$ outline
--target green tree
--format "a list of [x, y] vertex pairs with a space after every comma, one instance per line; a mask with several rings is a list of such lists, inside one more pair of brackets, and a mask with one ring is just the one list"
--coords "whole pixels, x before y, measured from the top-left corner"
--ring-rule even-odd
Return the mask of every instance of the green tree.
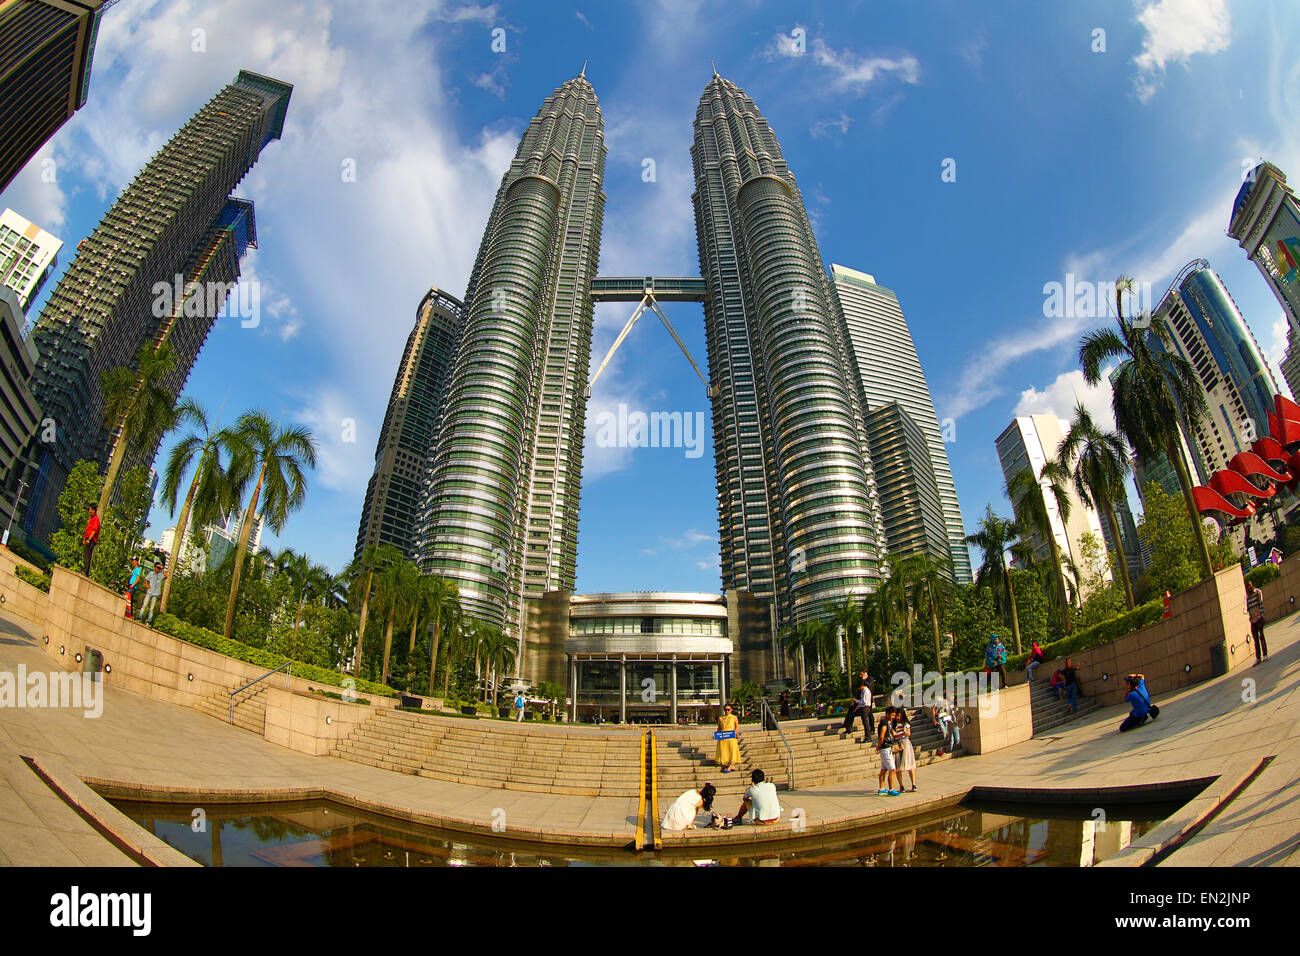
[[265, 523], [277, 534], [281, 531], [290, 513], [301, 507], [307, 494], [304, 468], [314, 468], [316, 463], [316, 441], [308, 430], [297, 425], [281, 429], [264, 411], [254, 410], [241, 415], [231, 433], [232, 463], [236, 485], [242, 486], [256, 473], [257, 480], [241, 519], [239, 539], [236, 545], [230, 592], [223, 634], [228, 638], [232, 636], [242, 569], [259, 503]]
[[222, 464], [221, 455], [227, 448], [228, 433], [215, 429], [215, 422], [209, 423], [206, 410], [193, 399], [183, 399], [176, 409], [176, 425], [191, 425], [192, 429], [172, 447], [162, 479], [162, 501], [167, 504], [170, 514], [175, 514], [177, 498], [186, 473], [193, 467], [193, 472], [175, 530], [171, 573], [164, 583], [159, 603], [161, 612], [166, 612], [173, 582], [180, 572], [180, 557], [191, 518], [200, 527], [218, 520], [233, 509], [242, 495], [242, 488], [235, 488]]
[[458, 588], [455, 583], [447, 579], [435, 576], [429, 579], [427, 600], [431, 615], [432, 627], [430, 651], [430, 668], [428, 685], [431, 694], [435, 686], [435, 674], [437, 666], [442, 635], [445, 629], [454, 627], [461, 613]]
[[[1144, 493], [1144, 513], [1138, 525], [1138, 536], [1151, 555], [1145, 578], [1155, 593], [1160, 594], [1166, 590], [1175, 593], [1190, 587], [1199, 580], [1195, 531], [1199, 524], [1190, 522], [1185, 507], [1155, 482], [1149, 482]], [[1230, 540], [1214, 544], [1210, 550], [1212, 566], [1223, 567], [1236, 559]]]
[[1098, 386], [1108, 363], [1120, 360], [1112, 379], [1114, 416], [1119, 431], [1140, 458], [1150, 458], [1163, 453], [1175, 468], [1189, 521], [1193, 550], [1202, 579], [1212, 575], [1211, 557], [1192, 494], [1192, 482], [1181, 449], [1183, 433], [1190, 434], [1208, 412], [1204, 392], [1192, 364], [1176, 349], [1167, 317], [1142, 314], [1133, 321], [1123, 315], [1123, 295], [1132, 290], [1132, 280], [1121, 276], [1116, 285], [1117, 329], [1099, 329], [1088, 333], [1080, 340], [1079, 357], [1086, 383]]
[[977, 574], [977, 584], [988, 585], [995, 595], [1003, 595], [1005, 599], [1004, 607], [1008, 608], [1016, 652], [1021, 654], [1021, 633], [1013, 581], [1005, 561], [1005, 551], [1019, 536], [1019, 528], [1015, 521], [997, 517], [989, 506], [976, 534], [967, 537], [966, 542], [980, 548], [982, 555], [982, 564]]
[[1051, 584], [1055, 592], [1063, 629], [1067, 635], [1071, 632], [1070, 619], [1070, 605], [1060, 546], [1054, 531], [1046, 497], [1051, 495], [1063, 524], [1068, 521], [1072, 504], [1066, 488], [1068, 477], [1066, 470], [1057, 462], [1048, 461], [1036, 477], [1028, 467], [1007, 478], [1005, 493], [1012, 504], [1019, 521], [1034, 531], [1048, 546], [1050, 556]]
[[1124, 481], [1130, 470], [1128, 454], [1122, 435], [1099, 428], [1083, 403], [1076, 404], [1073, 419], [1058, 452], [1058, 464], [1071, 474], [1074, 490], [1084, 504], [1101, 512], [1110, 527], [1112, 540], [1116, 543], [1117, 551], [1114, 564], [1121, 578], [1125, 600], [1129, 609], [1135, 608], [1133, 591], [1122, 546], [1120, 528], [1114, 512], [1114, 503], [1125, 499]]
[[149, 448], [177, 424], [175, 401], [165, 384], [175, 365], [169, 344], [164, 343], [156, 347], [149, 343], [142, 345], [136, 357], [135, 368], [125, 366], [106, 371], [101, 377], [104, 407], [104, 425], [115, 437], [98, 505], [100, 515], [106, 514], [127, 450]]
[[[1080, 549], [1082, 562], [1080, 587], [1087, 596], [1082, 603], [1079, 614], [1080, 627], [1088, 627], [1118, 615], [1125, 609], [1125, 597], [1116, 584], [1116, 571], [1114, 565], [1123, 561], [1122, 554], [1113, 562], [1103, 549], [1103, 544], [1096, 535], [1088, 532], [1080, 537]], [[1105, 572], [1109, 567], [1112, 576], [1107, 578]]]

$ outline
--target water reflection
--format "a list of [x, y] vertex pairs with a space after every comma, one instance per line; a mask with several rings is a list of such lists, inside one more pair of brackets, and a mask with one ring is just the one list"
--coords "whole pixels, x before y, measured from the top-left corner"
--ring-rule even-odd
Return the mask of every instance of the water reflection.
[[172, 846], [206, 866], [407, 867], [491, 866], [498, 867], [655, 865], [660, 866], [1089, 866], [1114, 856], [1178, 808], [1175, 803], [1121, 808], [1103, 823], [1082, 809], [970, 803], [851, 833], [808, 838], [772, 851], [738, 843], [736, 852], [721, 854], [717, 847], [683, 845], [655, 854], [636, 854], [616, 848], [552, 847], [465, 836], [360, 811], [326, 800], [205, 807], [205, 829], [195, 831], [191, 806], [114, 800], [124, 813]]

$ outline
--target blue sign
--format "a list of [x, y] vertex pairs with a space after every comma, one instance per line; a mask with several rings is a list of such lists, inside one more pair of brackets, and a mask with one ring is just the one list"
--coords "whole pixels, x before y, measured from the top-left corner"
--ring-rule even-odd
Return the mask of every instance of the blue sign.
[[714, 739], [717, 740], [734, 739], [736, 735], [735, 731], [714, 731]]

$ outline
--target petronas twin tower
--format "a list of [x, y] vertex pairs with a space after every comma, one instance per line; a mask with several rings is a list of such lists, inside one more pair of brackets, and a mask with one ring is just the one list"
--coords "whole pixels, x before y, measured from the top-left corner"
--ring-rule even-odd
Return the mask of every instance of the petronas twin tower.
[[[884, 538], [847, 325], [833, 285], [828, 280], [799, 190], [775, 136], [753, 102], [736, 85], [714, 74], [701, 97], [694, 124], [695, 216], [702, 273], [715, 447], [723, 589], [744, 591], [774, 604], [782, 625], [827, 616], [845, 597], [873, 590]], [[501, 185], [473, 268], [431, 455], [418, 551], [422, 570], [456, 580], [466, 612], [519, 636], [526, 602], [551, 591], [572, 591], [575, 583], [580, 484], [593, 313], [591, 286], [597, 274], [603, 215], [604, 130], [595, 91], [583, 74], [557, 88], [531, 122]]]

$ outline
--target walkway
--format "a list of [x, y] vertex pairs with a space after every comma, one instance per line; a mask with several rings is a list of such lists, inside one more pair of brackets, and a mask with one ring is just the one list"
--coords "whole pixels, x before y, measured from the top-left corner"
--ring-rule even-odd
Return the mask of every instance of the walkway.
[[[394, 773], [331, 757], [314, 757], [288, 750], [191, 709], [108, 688], [101, 718], [86, 720], [78, 710], [0, 708], [0, 865], [130, 865], [131, 861], [54, 793], [21, 758], [34, 758], [65, 786], [95, 800], [78, 781], [156, 788], [217, 802], [212, 790], [235, 796], [259, 791], [287, 798], [334, 793], [420, 822], [468, 829], [507, 837], [622, 846], [632, 838], [635, 798], [563, 796], [478, 787]], [[780, 794], [787, 815], [799, 810], [807, 835], [870, 824], [959, 800], [973, 787], [1016, 790], [1035, 798], [1068, 795], [1106, 807], [1103, 789], [1122, 788], [1159, 798], [1158, 789], [1186, 780], [1222, 777], [1200, 806], [1244, 782], [1263, 758], [1276, 757], [1204, 830], [1164, 861], [1173, 865], [1297, 864], [1300, 855], [1300, 614], [1269, 627], [1270, 662], [1166, 697], [1155, 688], [1161, 719], [1122, 736], [1114, 732], [1124, 713], [1113, 706], [1055, 736], [1039, 737], [998, 753], [944, 762], [919, 770], [920, 792], [893, 798], [875, 796], [876, 760], [864, 749], [862, 786], [833, 785]], [[0, 671], [50, 669], [30, 623], [0, 610]], [[738, 827], [732, 830], [665, 834], [668, 841], [718, 845], [770, 836], [767, 828]], [[1242, 700], [1246, 681], [1253, 681], [1254, 702]], [[160, 861], [177, 862], [164, 848], [154, 847]], [[661, 808], [677, 795], [661, 793]], [[628, 730], [631, 747], [638, 734]]]

